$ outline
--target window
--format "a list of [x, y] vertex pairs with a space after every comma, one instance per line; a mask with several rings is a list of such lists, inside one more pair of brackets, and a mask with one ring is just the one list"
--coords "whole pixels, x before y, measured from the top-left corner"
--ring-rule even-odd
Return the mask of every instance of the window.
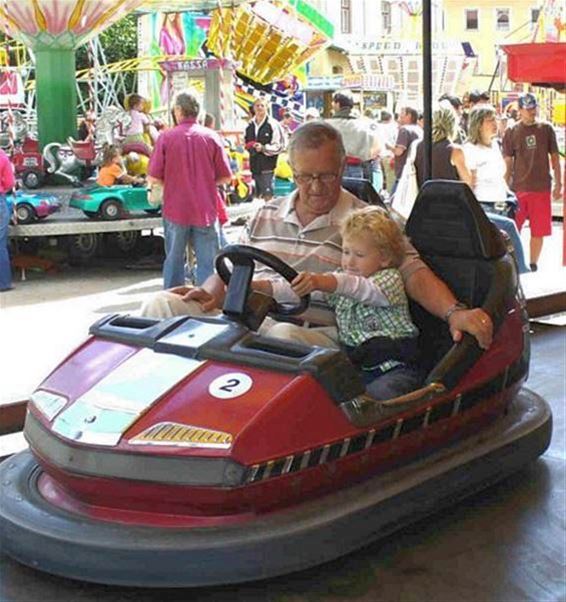
[[531, 9], [531, 19], [530, 21], [531, 25], [531, 29], [535, 28], [539, 19], [541, 9], [539, 8], [533, 8], [535, 9]]
[[381, 1], [382, 25], [382, 34], [391, 34], [391, 3], [386, 0]]
[[466, 30], [473, 31], [477, 31], [479, 28], [479, 9], [466, 9], [465, 12]]
[[341, 0], [341, 33], [347, 34], [351, 34], [351, 0]]
[[495, 8], [496, 26], [496, 30], [501, 31], [508, 31], [510, 28], [510, 8]]

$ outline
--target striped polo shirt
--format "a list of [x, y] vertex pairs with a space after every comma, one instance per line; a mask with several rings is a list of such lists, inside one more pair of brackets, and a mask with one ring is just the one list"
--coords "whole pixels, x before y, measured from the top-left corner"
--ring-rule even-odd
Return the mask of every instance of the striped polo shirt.
[[[275, 255], [299, 272], [306, 271], [321, 273], [334, 271], [341, 267], [342, 239], [340, 232], [340, 224], [351, 211], [365, 207], [365, 203], [347, 191], [342, 189], [336, 206], [328, 213], [317, 217], [304, 227], [299, 221], [295, 209], [298, 190], [285, 197], [275, 199], [265, 204], [248, 223], [240, 238], [240, 243], [262, 249]], [[401, 273], [405, 282], [411, 274], [426, 266], [419, 257], [417, 252], [407, 241], [407, 251], [405, 260], [400, 268]], [[258, 264], [254, 278], [261, 279], [281, 278], [270, 269]], [[320, 295], [314, 294], [315, 300]]]

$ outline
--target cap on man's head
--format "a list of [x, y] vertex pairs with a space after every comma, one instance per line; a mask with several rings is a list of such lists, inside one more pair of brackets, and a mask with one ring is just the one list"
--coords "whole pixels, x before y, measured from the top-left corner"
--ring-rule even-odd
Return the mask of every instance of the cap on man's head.
[[347, 108], [353, 108], [354, 104], [354, 99], [352, 93], [348, 90], [339, 91], [334, 93], [332, 100], [337, 103], [340, 107]]
[[536, 108], [538, 104], [537, 99], [535, 95], [531, 93], [524, 93], [519, 96], [518, 102], [519, 108], [526, 109], [532, 109]]
[[475, 90], [470, 91], [468, 98], [471, 103], [476, 104], [482, 102], [489, 102], [490, 98], [489, 93], [475, 89]]

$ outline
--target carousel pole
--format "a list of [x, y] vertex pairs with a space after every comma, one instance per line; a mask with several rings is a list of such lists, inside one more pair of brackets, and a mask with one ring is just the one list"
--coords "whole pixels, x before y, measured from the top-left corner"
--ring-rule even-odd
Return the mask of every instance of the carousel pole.
[[423, 0], [422, 23], [422, 51], [423, 73], [423, 114], [424, 128], [423, 147], [425, 160], [424, 167], [424, 176], [423, 181], [429, 180], [432, 175], [432, 72], [431, 24], [431, 0]]

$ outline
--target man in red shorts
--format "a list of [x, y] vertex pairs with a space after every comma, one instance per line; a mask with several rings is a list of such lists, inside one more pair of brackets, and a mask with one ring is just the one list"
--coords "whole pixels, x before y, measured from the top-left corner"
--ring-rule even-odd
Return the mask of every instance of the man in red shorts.
[[520, 121], [506, 131], [503, 141], [503, 153], [507, 167], [506, 178], [507, 182], [517, 195], [519, 208], [515, 218], [519, 231], [528, 218], [531, 230], [530, 249], [530, 266], [532, 271], [536, 271], [543, 244], [543, 238], [552, 234], [551, 213], [551, 189], [552, 185], [549, 166], [549, 155], [554, 177], [554, 185], [552, 189], [553, 199], [560, 199], [562, 184], [558, 149], [556, 135], [551, 124], [537, 120], [537, 99], [533, 93], [525, 93], [520, 96], [518, 101]]

